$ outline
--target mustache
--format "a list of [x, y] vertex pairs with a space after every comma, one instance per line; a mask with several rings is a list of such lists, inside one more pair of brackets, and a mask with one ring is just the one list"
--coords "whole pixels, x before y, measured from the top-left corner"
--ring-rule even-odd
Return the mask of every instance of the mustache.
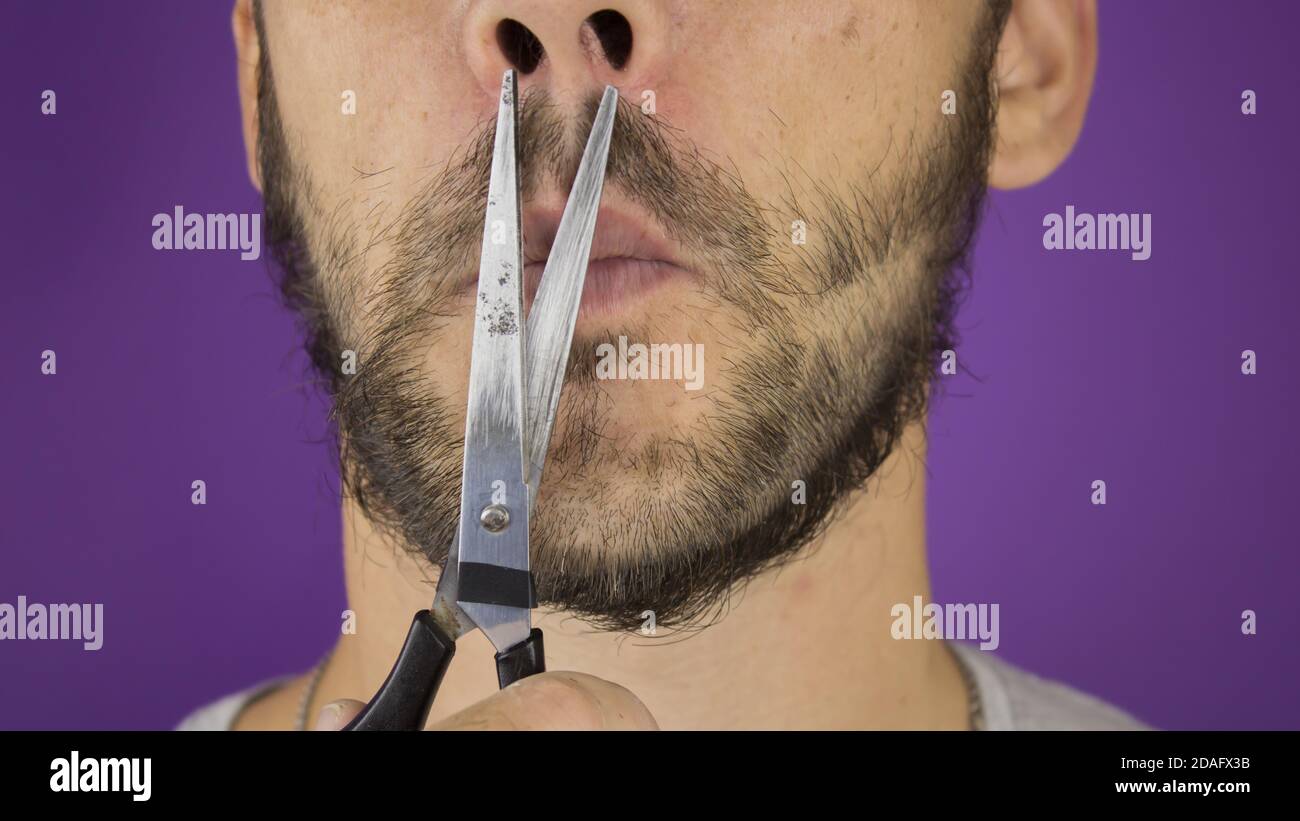
[[[617, 104], [604, 184], [607, 190], [616, 190], [656, 221], [663, 232], [699, 263], [702, 286], [720, 301], [743, 307], [747, 316], [757, 324], [775, 321], [780, 313], [771, 295], [789, 291], [790, 275], [768, 246], [772, 234], [763, 221], [764, 209], [744, 188], [738, 177], [705, 158], [700, 148], [664, 120], [621, 97]], [[409, 202], [397, 222], [393, 279], [419, 271], [424, 291], [424, 312], [438, 313], [452, 301], [461, 282], [453, 273], [472, 266], [481, 243], [495, 135], [495, 119], [490, 119]], [[521, 199], [525, 204], [543, 190], [569, 191], [577, 174], [585, 144], [599, 106], [600, 94], [593, 91], [579, 106], [561, 106], [545, 89], [533, 88], [521, 95], [518, 112], [517, 141]], [[391, 294], [394, 298], [416, 297], [412, 292]]]
[[[738, 182], [700, 160], [701, 150], [660, 117], [646, 113], [625, 98], [619, 96], [607, 162], [605, 188], [616, 189], [643, 208], [666, 229], [675, 229], [673, 238], [696, 247], [717, 243], [715, 207], [735, 208], [736, 193], [744, 193]], [[558, 104], [547, 90], [533, 87], [521, 95], [518, 111], [517, 142], [521, 199], [526, 202], [547, 186], [565, 192], [570, 190], [578, 171], [584, 147], [597, 113], [601, 95], [593, 90], [577, 108]], [[420, 201], [464, 204], [457, 214], [459, 225], [481, 228], [495, 138], [495, 118], [488, 118], [468, 142], [462, 154], [449, 160], [442, 177], [416, 196]], [[462, 195], [458, 200], [448, 197], [455, 192]]]

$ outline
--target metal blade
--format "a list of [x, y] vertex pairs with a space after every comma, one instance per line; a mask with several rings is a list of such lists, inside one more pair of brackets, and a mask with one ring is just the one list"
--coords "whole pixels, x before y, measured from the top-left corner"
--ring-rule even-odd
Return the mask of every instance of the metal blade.
[[529, 567], [528, 542], [529, 502], [524, 476], [523, 429], [523, 273], [517, 147], [517, 86], [514, 70], [506, 71], [501, 90], [479, 272], [465, 434], [458, 559], [458, 603], [465, 614], [486, 634], [500, 652], [528, 638], [531, 622], [528, 598], [519, 596], [520, 579], [526, 580]]
[[434, 619], [449, 638], [455, 640], [475, 629], [476, 625], [464, 612], [457, 601], [459, 593], [459, 533], [453, 538], [436, 587], [434, 600], [430, 610]]
[[575, 324], [581, 298], [604, 179], [618, 96], [614, 86], [606, 86], [540, 282], [539, 288], [527, 320], [526, 341], [527, 426], [524, 439], [527, 450], [527, 481], [530, 501], [535, 499], [549, 446], [550, 438], [561, 393]]

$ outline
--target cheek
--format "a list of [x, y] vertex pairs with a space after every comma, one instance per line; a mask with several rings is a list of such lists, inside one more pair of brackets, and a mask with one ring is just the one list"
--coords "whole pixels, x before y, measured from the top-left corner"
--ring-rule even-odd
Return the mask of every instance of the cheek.
[[472, 343], [473, 313], [472, 297], [468, 297], [447, 310], [453, 313], [426, 339], [415, 342], [423, 357], [417, 364], [427, 376], [433, 391], [447, 402], [462, 426], [465, 406], [468, 398], [468, 383]]
[[326, 4], [285, 21], [286, 27], [303, 30], [301, 36], [272, 38], [271, 55], [279, 107], [293, 161], [309, 180], [317, 202], [341, 208], [323, 214], [335, 225], [355, 227], [364, 246], [400, 217], [402, 209], [419, 192], [432, 173], [463, 152], [467, 140], [494, 113], [493, 100], [474, 93], [475, 84], [461, 54], [447, 45], [445, 13], [438, 4], [384, 2], [360, 5]]

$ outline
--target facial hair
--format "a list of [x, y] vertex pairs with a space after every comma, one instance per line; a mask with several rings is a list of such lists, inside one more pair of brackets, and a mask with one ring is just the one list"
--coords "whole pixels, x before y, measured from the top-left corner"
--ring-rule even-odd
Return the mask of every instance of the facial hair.
[[[617, 112], [606, 180], [653, 216], [673, 239], [701, 260], [699, 296], [735, 329], [723, 386], [707, 392], [702, 422], [684, 430], [647, 432], [633, 449], [620, 448], [603, 434], [614, 402], [593, 377], [596, 347], [618, 337], [656, 339], [652, 326], [576, 338], [529, 540], [539, 604], [568, 612], [603, 630], [634, 630], [651, 610], [661, 628], [698, 629], [726, 611], [731, 596], [749, 580], [800, 555], [890, 455], [908, 424], [923, 417], [941, 355], [957, 346], [953, 313], [966, 279], [966, 258], [984, 195], [997, 101], [990, 72], [1004, 16], [995, 12], [984, 24], [962, 69], [961, 113], [944, 119], [928, 143], [910, 142], [890, 180], [863, 169], [846, 194], [823, 179], [792, 178], [783, 203], [760, 204], [727, 166], [715, 162], [668, 123], [622, 101]], [[463, 439], [462, 419], [426, 372], [418, 354], [436, 343], [450, 316], [463, 270], [474, 264], [482, 230], [494, 133], [489, 123], [412, 199], [392, 228], [393, 257], [375, 273], [360, 268], [356, 226], [324, 218], [307, 170], [292, 155], [276, 106], [270, 49], [263, 35], [259, 72], [259, 163], [263, 184], [267, 238], [286, 301], [302, 318], [310, 358], [333, 400], [343, 490], [372, 523], [435, 566], [443, 561], [458, 525]], [[520, 100], [518, 136], [522, 198], [548, 184], [567, 191], [596, 108], [594, 96], [576, 121], [536, 90]], [[770, 226], [773, 214], [803, 221], [820, 240], [791, 252], [788, 231]], [[383, 283], [366, 301], [366, 328], [361, 329], [356, 282]], [[353, 375], [340, 369], [344, 350], [355, 350], [361, 363]], [[793, 483], [803, 482], [804, 503], [792, 502]]]

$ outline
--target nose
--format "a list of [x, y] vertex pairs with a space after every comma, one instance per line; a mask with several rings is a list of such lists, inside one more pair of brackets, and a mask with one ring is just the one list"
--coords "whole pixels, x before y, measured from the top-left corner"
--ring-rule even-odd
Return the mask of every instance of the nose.
[[532, 87], [543, 87], [558, 100], [577, 103], [585, 100], [608, 84], [616, 87], [626, 96], [638, 95], [665, 72], [669, 55], [670, 16], [666, 0], [477, 0], [465, 18], [464, 45], [469, 66], [478, 84], [489, 98], [496, 98], [504, 70], [516, 68], [521, 93]]

